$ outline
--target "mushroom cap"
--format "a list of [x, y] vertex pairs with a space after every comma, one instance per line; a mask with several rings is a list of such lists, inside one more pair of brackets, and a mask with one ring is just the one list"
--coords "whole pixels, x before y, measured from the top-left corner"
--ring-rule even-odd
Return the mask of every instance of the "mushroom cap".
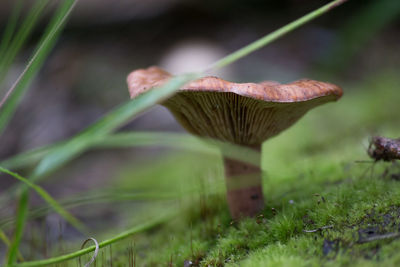
[[[282, 84], [272, 81], [266, 81], [259, 83], [234, 83], [215, 77], [210, 76], [195, 80], [184, 85], [177, 93], [161, 104], [168, 108], [185, 129], [194, 134], [200, 136], [209, 137], [238, 144], [252, 146], [259, 145], [267, 139], [278, 134], [295, 123], [299, 119], [309, 110], [324, 103], [338, 100], [342, 95], [342, 89], [334, 84], [305, 79], [286, 84]], [[133, 99], [148, 90], [164, 85], [173, 75], [157, 67], [151, 67], [147, 69], [141, 69], [134, 71], [128, 75], [127, 80], [130, 94]]]

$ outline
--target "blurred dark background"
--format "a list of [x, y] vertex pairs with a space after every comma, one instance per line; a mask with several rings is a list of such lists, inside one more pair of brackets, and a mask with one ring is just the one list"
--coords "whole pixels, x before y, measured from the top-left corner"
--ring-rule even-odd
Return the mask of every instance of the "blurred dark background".
[[[285, 0], [277, 1], [255, 0], [201, 0], [80, 0], [55, 48], [24, 98], [13, 119], [0, 139], [0, 158], [2, 159], [23, 151], [65, 139], [74, 135], [111, 109], [129, 99], [125, 78], [134, 69], [158, 65], [175, 74], [202, 68], [235, 50], [329, 2], [314, 0]], [[385, 69], [400, 69], [400, 0], [351, 0], [350, 1], [262, 49], [213, 74], [232, 81], [252, 81], [273, 80], [285, 82], [307, 77], [339, 84], [350, 84]], [[58, 182], [45, 186], [60, 196], [88, 188], [92, 182], [105, 183], [113, 171], [126, 161], [140, 162], [144, 157], [158, 155], [159, 150], [127, 149], [115, 151], [99, 152], [83, 156], [62, 172], [57, 172]], [[168, 112], [163, 107], [156, 107], [125, 126], [125, 130], [183, 131]], [[1, 90], [1, 97], [25, 66], [52, 13], [50, 6], [46, 15], [35, 30], [8, 76], [6, 85]], [[3, 30], [14, 1], [9, 0], [0, 2], [0, 25]], [[7, 189], [13, 180], [7, 177], [0, 179], [0, 192]], [[345, 91], [353, 90], [351, 86], [346, 86]], [[31, 2], [27, 1], [26, 10]]]

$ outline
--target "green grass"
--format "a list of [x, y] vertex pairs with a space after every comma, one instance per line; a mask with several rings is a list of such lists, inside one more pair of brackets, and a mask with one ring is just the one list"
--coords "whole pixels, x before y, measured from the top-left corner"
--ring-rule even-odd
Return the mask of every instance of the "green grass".
[[[32, 56], [26, 65], [24, 70], [13, 84], [2, 97], [0, 104], [0, 134], [2, 134], [9, 121], [12, 117], [17, 107], [31, 82], [38, 72], [55, 44], [62, 29], [66, 21], [76, 2], [73, 0], [65, 0], [59, 6], [44, 32], [42, 37], [37, 47]], [[5, 52], [5, 56], [0, 59], [0, 85], [2, 83], [3, 78], [8, 71], [14, 59], [22, 47], [22, 46], [32, 31], [37, 21], [48, 4], [49, 0], [38, 0], [35, 4], [26, 18], [9, 45], [4, 45]], [[6, 34], [1, 42], [8, 43]]]
[[89, 232], [85, 225], [77, 219], [71, 214], [67, 211], [48, 193], [41, 187], [33, 183], [29, 180], [23, 177], [16, 173], [10, 171], [1, 167], [0, 168], [0, 172], [5, 173], [24, 183], [25, 184], [35, 191], [46, 202], [58, 213], [67, 221], [77, 229], [83, 233], [87, 233]]

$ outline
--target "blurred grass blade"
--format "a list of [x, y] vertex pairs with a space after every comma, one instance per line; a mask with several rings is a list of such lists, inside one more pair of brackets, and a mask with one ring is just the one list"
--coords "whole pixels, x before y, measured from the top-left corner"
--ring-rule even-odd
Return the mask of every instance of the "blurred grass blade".
[[[0, 136], [14, 112], [26, 89], [26, 88], [40, 68], [51, 49], [55, 43], [63, 25], [73, 8], [76, 1], [72, 0], [65, 0], [52, 19], [52, 23], [50, 25], [51, 30], [47, 30], [46, 34], [32, 58], [28, 63], [24, 70], [17, 80], [8, 91], [0, 103]], [[25, 187], [21, 194], [18, 204], [14, 237], [9, 249], [6, 262], [9, 266], [16, 262], [17, 253], [24, 229], [27, 213], [29, 197], [28, 191]], [[13, 60], [8, 58], [17, 53], [17, 51], [24, 41], [24, 36], [31, 31], [32, 21], [29, 22], [29, 17], [24, 21], [28, 21], [28, 25], [23, 24], [21, 28], [24, 34], [15, 37], [16, 47], [11, 44], [11, 48], [13, 52], [7, 51], [11, 56], [7, 56], [7, 59], [0, 67], [0, 73], [2, 73], [6, 70]], [[48, 2], [38, 0], [33, 8], [37, 7], [34, 14], [38, 16]]]
[[162, 146], [177, 149], [184, 149], [207, 154], [222, 154], [227, 157], [253, 164], [257, 166], [260, 164], [260, 153], [252, 149], [208, 138], [201, 138], [186, 134], [147, 132], [128, 132], [124, 133], [119, 133], [112, 135], [106, 136], [93, 144], [94, 147], [105, 148], [127, 147], [136, 146]]
[[[45, 156], [50, 150], [55, 148], [58, 145], [62, 145], [62, 142], [59, 142], [58, 144], [45, 146], [30, 150], [26, 152], [22, 153], [0, 162], [0, 166], [7, 169], [15, 169], [28, 166], [29, 165], [37, 162]], [[16, 194], [18, 187], [19, 189], [22, 184], [18, 184], [11, 186], [7, 191], [0, 195], [0, 203], [6, 203], [7, 200]]]
[[354, 13], [341, 29], [338, 36], [339, 40], [333, 48], [333, 50], [328, 57], [323, 59], [322, 66], [330, 73], [346, 70], [346, 66], [352, 66], [349, 63], [357, 53], [362, 52], [365, 45], [371, 40], [376, 39], [379, 33], [386, 25], [399, 18], [400, 12], [400, 1], [385, 0], [384, 0], [366, 2], [361, 9]]
[[10, 246], [10, 242], [8, 238], [2, 229], [0, 229], [0, 240], [2, 240], [4, 244], [8, 247]]
[[[7, 248], [10, 247], [11, 243], [7, 236], [1, 228], [0, 230], [0, 240], [2, 240], [4, 244], [5, 244]], [[17, 256], [20, 261], [24, 261], [24, 259], [22, 255], [18, 250], [17, 252]]]
[[[227, 157], [259, 166], [261, 154], [258, 152], [248, 148], [211, 139], [195, 137], [187, 134], [147, 132], [125, 132], [93, 138], [85, 138], [77, 140], [71, 140], [68, 146], [63, 143], [59, 143], [50, 146], [46, 146], [23, 153], [1, 162], [0, 166], [5, 166], [8, 168], [22, 167], [34, 162], [44, 157], [42, 163], [41, 170], [36, 170], [36, 175], [44, 175], [55, 168], [60, 166], [69, 160], [75, 157], [84, 150], [92, 148], [109, 148], [155, 146], [161, 146], [173, 149], [182, 149], [212, 155], [221, 154]], [[8, 190], [7, 194], [3, 195], [0, 200], [5, 201], [6, 198], [12, 195], [20, 185], [16, 185]], [[38, 177], [34, 180], [42, 178]]]
[[174, 77], [161, 87], [149, 91], [132, 100], [129, 101], [113, 111], [107, 114], [81, 134], [86, 136], [84, 137], [93, 136], [104, 136], [122, 125], [137, 115], [172, 96], [178, 89], [191, 80], [198, 78], [201, 74], [195, 74], [191, 73]]
[[[220, 153], [219, 147], [224, 155], [238, 160], [251, 161], [248, 163], [256, 163], [260, 153], [247, 148], [210, 139], [196, 137], [186, 134], [175, 133], [143, 132], [123, 132], [104, 137], [96, 141], [92, 141], [90, 146], [97, 148], [111, 148], [124, 147], [147, 146], [162, 146], [175, 149], [191, 150], [195, 152], [209, 154], [215, 154]], [[10, 169], [14, 169], [24, 167], [39, 161], [57, 147], [63, 146], [64, 142], [60, 142], [52, 145], [43, 146], [14, 156], [0, 162], [0, 166]]]
[[53, 36], [55, 36], [53, 39], [57, 39], [56, 35], [62, 31], [63, 26], [65, 26], [65, 24], [71, 13], [74, 9], [79, 0], [63, 0], [63, 4], [58, 7], [55, 11], [50, 21], [47, 25], [45, 30], [42, 35], [38, 45], [36, 51], [40, 50], [43, 45], [42, 44], [46, 43], [46, 39], [48, 39]]
[[53, 198], [41, 187], [33, 183], [29, 180], [23, 177], [16, 173], [10, 171], [4, 168], [0, 167], [0, 172], [2, 172], [10, 175], [15, 178], [24, 183], [31, 188], [36, 191], [38, 195], [40, 195], [42, 199], [58, 213], [68, 222], [77, 229], [83, 233], [88, 233], [88, 231], [84, 225], [77, 219], [71, 214], [67, 211]]
[[19, 15], [20, 15], [22, 7], [22, 0], [17, 0], [10, 15], [9, 19], [4, 30], [0, 45], [0, 66], [2, 63], [1, 61], [5, 58], [4, 54], [8, 47], [13, 35], [17, 25]]
[[[4, 129], [14, 113], [23, 95], [26, 91], [28, 86], [43, 64], [46, 58], [54, 46], [60, 32], [74, 6], [77, 1], [71, 0], [65, 0], [57, 10], [50, 23], [37, 49], [21, 74], [14, 83], [0, 102], [0, 137]], [[47, 1], [39, 1], [36, 3], [47, 3]]]
[[23, 234], [23, 230], [25, 225], [28, 211], [28, 195], [27, 191], [26, 191], [21, 194], [17, 208], [17, 213], [14, 234], [13, 239], [8, 251], [6, 259], [6, 266], [13, 265], [16, 261], [19, 249], [20, 240], [21, 240]]
[[178, 149], [184, 149], [207, 154], [215, 154], [219, 153], [218, 149], [214, 146], [207, 142], [208, 140], [192, 136], [187, 134], [161, 132], [122, 132], [107, 136], [92, 145], [95, 148], [119, 148], [124, 147], [126, 148], [140, 146], [160, 146]]
[[[139, 225], [137, 225], [111, 238], [99, 243], [100, 248], [104, 247], [119, 241], [128, 237], [134, 234], [139, 233], [157, 226], [171, 218], [176, 213], [171, 211], [165, 212], [160, 215], [154, 217], [156, 218], [147, 221]], [[96, 246], [90, 246], [90, 247], [83, 249], [64, 255], [43, 260], [24, 262], [19, 264], [15, 264], [12, 266], [20, 267], [47, 266], [53, 264], [70, 260], [89, 253], [95, 250]]]
[[135, 116], [153, 106], [157, 103], [165, 99], [171, 95], [187, 82], [197, 77], [195, 74], [188, 74], [186, 75], [178, 76], [170, 80], [168, 83], [161, 87], [150, 91], [118, 107], [104, 116], [85, 130], [73, 138], [68, 141], [63, 145], [55, 148], [48, 153], [39, 164], [35, 170], [31, 178], [35, 181], [39, 180], [50, 172], [60, 167], [77, 156], [91, 146], [93, 143], [98, 141], [115, 129], [121, 126]]
[[[44, 9], [48, 3], [48, 0], [39, 0], [36, 1], [21, 25], [19, 29], [12, 40], [13, 41], [9, 40], [4, 52], [4, 57], [0, 58], [0, 85], [1, 85], [7, 73], [7, 72], [23, 45], [29, 37], [32, 32], [42, 13]], [[17, 23], [17, 18], [10, 18], [14, 21], [9, 21], [12, 23]], [[17, 10], [20, 7], [16, 6]], [[12, 24], [10, 28], [14, 27]], [[4, 37], [12, 38], [7, 36]], [[20, 3], [15, 4], [19, 5]]]
[[335, 0], [324, 6], [288, 24], [248, 45], [221, 59], [211, 65], [206, 71], [217, 69], [221, 68], [230, 64], [265, 46], [301, 26], [322, 15], [329, 11], [335, 7], [341, 5], [348, 0]]
[[[85, 195], [75, 195], [62, 200], [57, 201], [62, 207], [67, 208], [72, 208], [80, 206], [95, 204], [102, 204], [117, 203], [133, 201], [157, 201], [174, 200], [181, 196], [174, 193], [164, 192], [166, 193], [154, 192], [150, 192], [136, 193], [131, 190], [123, 192], [119, 190], [117, 192], [111, 191], [107, 191], [96, 194], [89, 192], [85, 192]], [[29, 211], [28, 218], [31, 219], [42, 217], [50, 213], [53, 209], [50, 205], [45, 205], [36, 208]], [[9, 217], [1, 218], [0, 223], [0, 227], [7, 228], [15, 221], [14, 217], [10, 216]], [[192, 192], [188, 192], [187, 194], [194, 193]]]
[[[58, 202], [62, 207], [67, 208], [71, 208], [88, 205], [96, 204], [100, 204], [121, 203], [133, 201], [147, 201], [152, 202], [174, 200], [178, 198], [183, 196], [183, 194], [179, 195], [175, 193], [165, 192], [150, 192], [136, 193], [131, 190], [127, 190], [123, 191], [119, 190], [112, 190], [99, 193], [95, 193], [87, 192], [83, 195], [75, 195], [59, 201]], [[27, 219], [34, 219], [42, 217], [50, 213], [54, 209], [47, 204], [33, 209], [29, 211]], [[9, 217], [1, 218], [0, 223], [0, 227], [7, 229], [15, 221], [15, 217], [10, 216]], [[191, 191], [186, 193], [192, 196], [195, 191]]]
[[19, 168], [28, 166], [32, 164], [36, 163], [42, 159], [46, 154], [57, 146], [62, 144], [62, 142], [57, 143], [52, 145], [48, 145], [33, 149], [26, 152], [21, 153], [4, 160], [0, 162], [0, 166], [1, 166], [8, 169], [17, 169]]

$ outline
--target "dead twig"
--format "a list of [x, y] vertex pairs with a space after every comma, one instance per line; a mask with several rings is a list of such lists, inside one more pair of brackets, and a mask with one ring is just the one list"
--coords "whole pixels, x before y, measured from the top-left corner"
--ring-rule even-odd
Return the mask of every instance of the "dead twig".
[[308, 233], [312, 233], [320, 231], [327, 229], [329, 229], [333, 228], [334, 225], [329, 225], [327, 226], [323, 226], [315, 229], [309, 230], [303, 230], [303, 232]]
[[370, 237], [364, 238], [358, 240], [357, 243], [361, 244], [375, 241], [380, 240], [396, 238], [400, 237], [400, 233], [398, 232], [396, 233], [390, 233], [379, 235], [375, 235]]

